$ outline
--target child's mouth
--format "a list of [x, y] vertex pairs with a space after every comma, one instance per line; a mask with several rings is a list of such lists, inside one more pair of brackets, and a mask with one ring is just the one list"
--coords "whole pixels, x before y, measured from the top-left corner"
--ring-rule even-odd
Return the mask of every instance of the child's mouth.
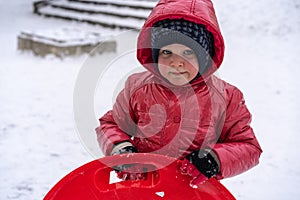
[[181, 76], [187, 73], [188, 72], [170, 72], [171, 75], [177, 76]]

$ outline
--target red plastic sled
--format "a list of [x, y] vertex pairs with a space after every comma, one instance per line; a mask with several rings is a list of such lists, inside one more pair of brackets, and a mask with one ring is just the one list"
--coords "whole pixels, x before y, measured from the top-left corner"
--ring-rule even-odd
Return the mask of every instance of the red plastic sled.
[[[44, 198], [44, 200], [140, 200], [161, 200], [165, 199], [170, 200], [180, 200], [184, 199], [193, 200], [233, 200], [235, 199], [231, 193], [217, 180], [213, 178], [198, 186], [198, 188], [193, 188], [189, 186], [192, 177], [182, 175], [178, 169], [178, 163], [175, 159], [161, 155], [137, 153], [135, 154], [126, 154], [106, 157], [90, 162], [78, 168], [67, 175], [56, 184], [47, 194]], [[135, 163], [139, 163], [155, 167], [155, 172], [150, 172], [146, 180], [135, 180], [123, 181], [115, 183], [110, 183], [110, 173], [113, 169], [108, 166], [113, 166], [123, 164], [133, 164]]]

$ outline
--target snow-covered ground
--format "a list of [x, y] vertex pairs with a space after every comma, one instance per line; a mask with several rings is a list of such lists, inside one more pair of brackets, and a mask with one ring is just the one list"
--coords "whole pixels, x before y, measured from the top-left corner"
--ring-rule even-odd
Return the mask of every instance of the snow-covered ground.
[[[107, 33], [107, 30], [97, 27], [54, 19], [46, 19], [32, 14], [32, 1], [15, 0], [3, 2], [0, 11], [0, 39], [1, 43], [0, 90], [0, 199], [12, 199], [23, 200], [42, 199], [49, 189], [61, 178], [74, 169], [94, 159], [88, 148], [84, 147], [76, 130], [76, 124], [74, 119], [73, 94], [77, 77], [88, 60], [88, 55], [59, 59], [52, 56], [44, 58], [37, 57], [29, 53], [24, 53], [17, 51], [17, 35], [23, 30], [37, 30], [64, 27], [79, 27], [83, 29], [96, 29]], [[298, 103], [300, 96], [300, 82], [298, 78], [299, 72], [300, 54], [300, 2], [296, 0], [267, 0], [263, 1], [239, 0], [224, 1], [220, 0], [214, 0], [215, 6], [226, 44], [226, 53], [224, 62], [219, 72], [220, 77], [238, 86], [244, 93], [249, 108], [253, 115], [253, 127], [264, 151], [259, 165], [244, 174], [221, 181], [240, 200], [266, 199], [299, 199], [300, 193], [300, 164], [298, 153], [300, 142], [299, 132], [300, 128], [300, 107]], [[103, 113], [109, 108], [109, 104], [94, 106], [101, 108], [95, 115]], [[94, 138], [94, 131], [87, 131], [90, 137]], [[102, 95], [116, 89], [111, 88]]]

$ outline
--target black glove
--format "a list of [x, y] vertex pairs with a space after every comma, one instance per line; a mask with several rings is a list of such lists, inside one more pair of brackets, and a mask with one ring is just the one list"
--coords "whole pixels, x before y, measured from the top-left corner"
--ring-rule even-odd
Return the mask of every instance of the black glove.
[[[116, 155], [130, 153], [136, 153], [139, 151], [133, 146], [126, 146], [122, 148], [115, 151], [114, 152], [112, 155]], [[117, 172], [123, 171], [129, 167], [133, 165], [131, 164], [126, 164], [122, 165], [114, 166], [113, 169]]]
[[[117, 175], [117, 177], [123, 180], [146, 180], [147, 178], [147, 167], [141, 164], [125, 164], [121, 165], [113, 166], [113, 168], [115, 171]], [[139, 151], [133, 146], [126, 146], [116, 150], [115, 149], [112, 155], [124, 154], [129, 153], [136, 153]]]
[[209, 152], [208, 150], [197, 150], [186, 156], [186, 159], [191, 163], [204, 175], [208, 178], [210, 178], [216, 175], [219, 171], [219, 167], [217, 162]]
[[126, 146], [122, 148], [115, 151], [114, 152], [112, 155], [122, 154], [131, 153], [136, 153], [139, 151], [133, 146]]

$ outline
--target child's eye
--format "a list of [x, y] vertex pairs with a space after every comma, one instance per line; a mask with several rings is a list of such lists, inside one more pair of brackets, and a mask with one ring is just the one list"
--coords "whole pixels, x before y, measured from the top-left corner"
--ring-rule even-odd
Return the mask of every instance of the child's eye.
[[186, 50], [184, 50], [183, 54], [186, 55], [193, 55], [194, 53], [194, 51], [190, 49]]
[[161, 53], [164, 55], [168, 55], [172, 54], [172, 51], [165, 49], [166, 50], [162, 50]]

